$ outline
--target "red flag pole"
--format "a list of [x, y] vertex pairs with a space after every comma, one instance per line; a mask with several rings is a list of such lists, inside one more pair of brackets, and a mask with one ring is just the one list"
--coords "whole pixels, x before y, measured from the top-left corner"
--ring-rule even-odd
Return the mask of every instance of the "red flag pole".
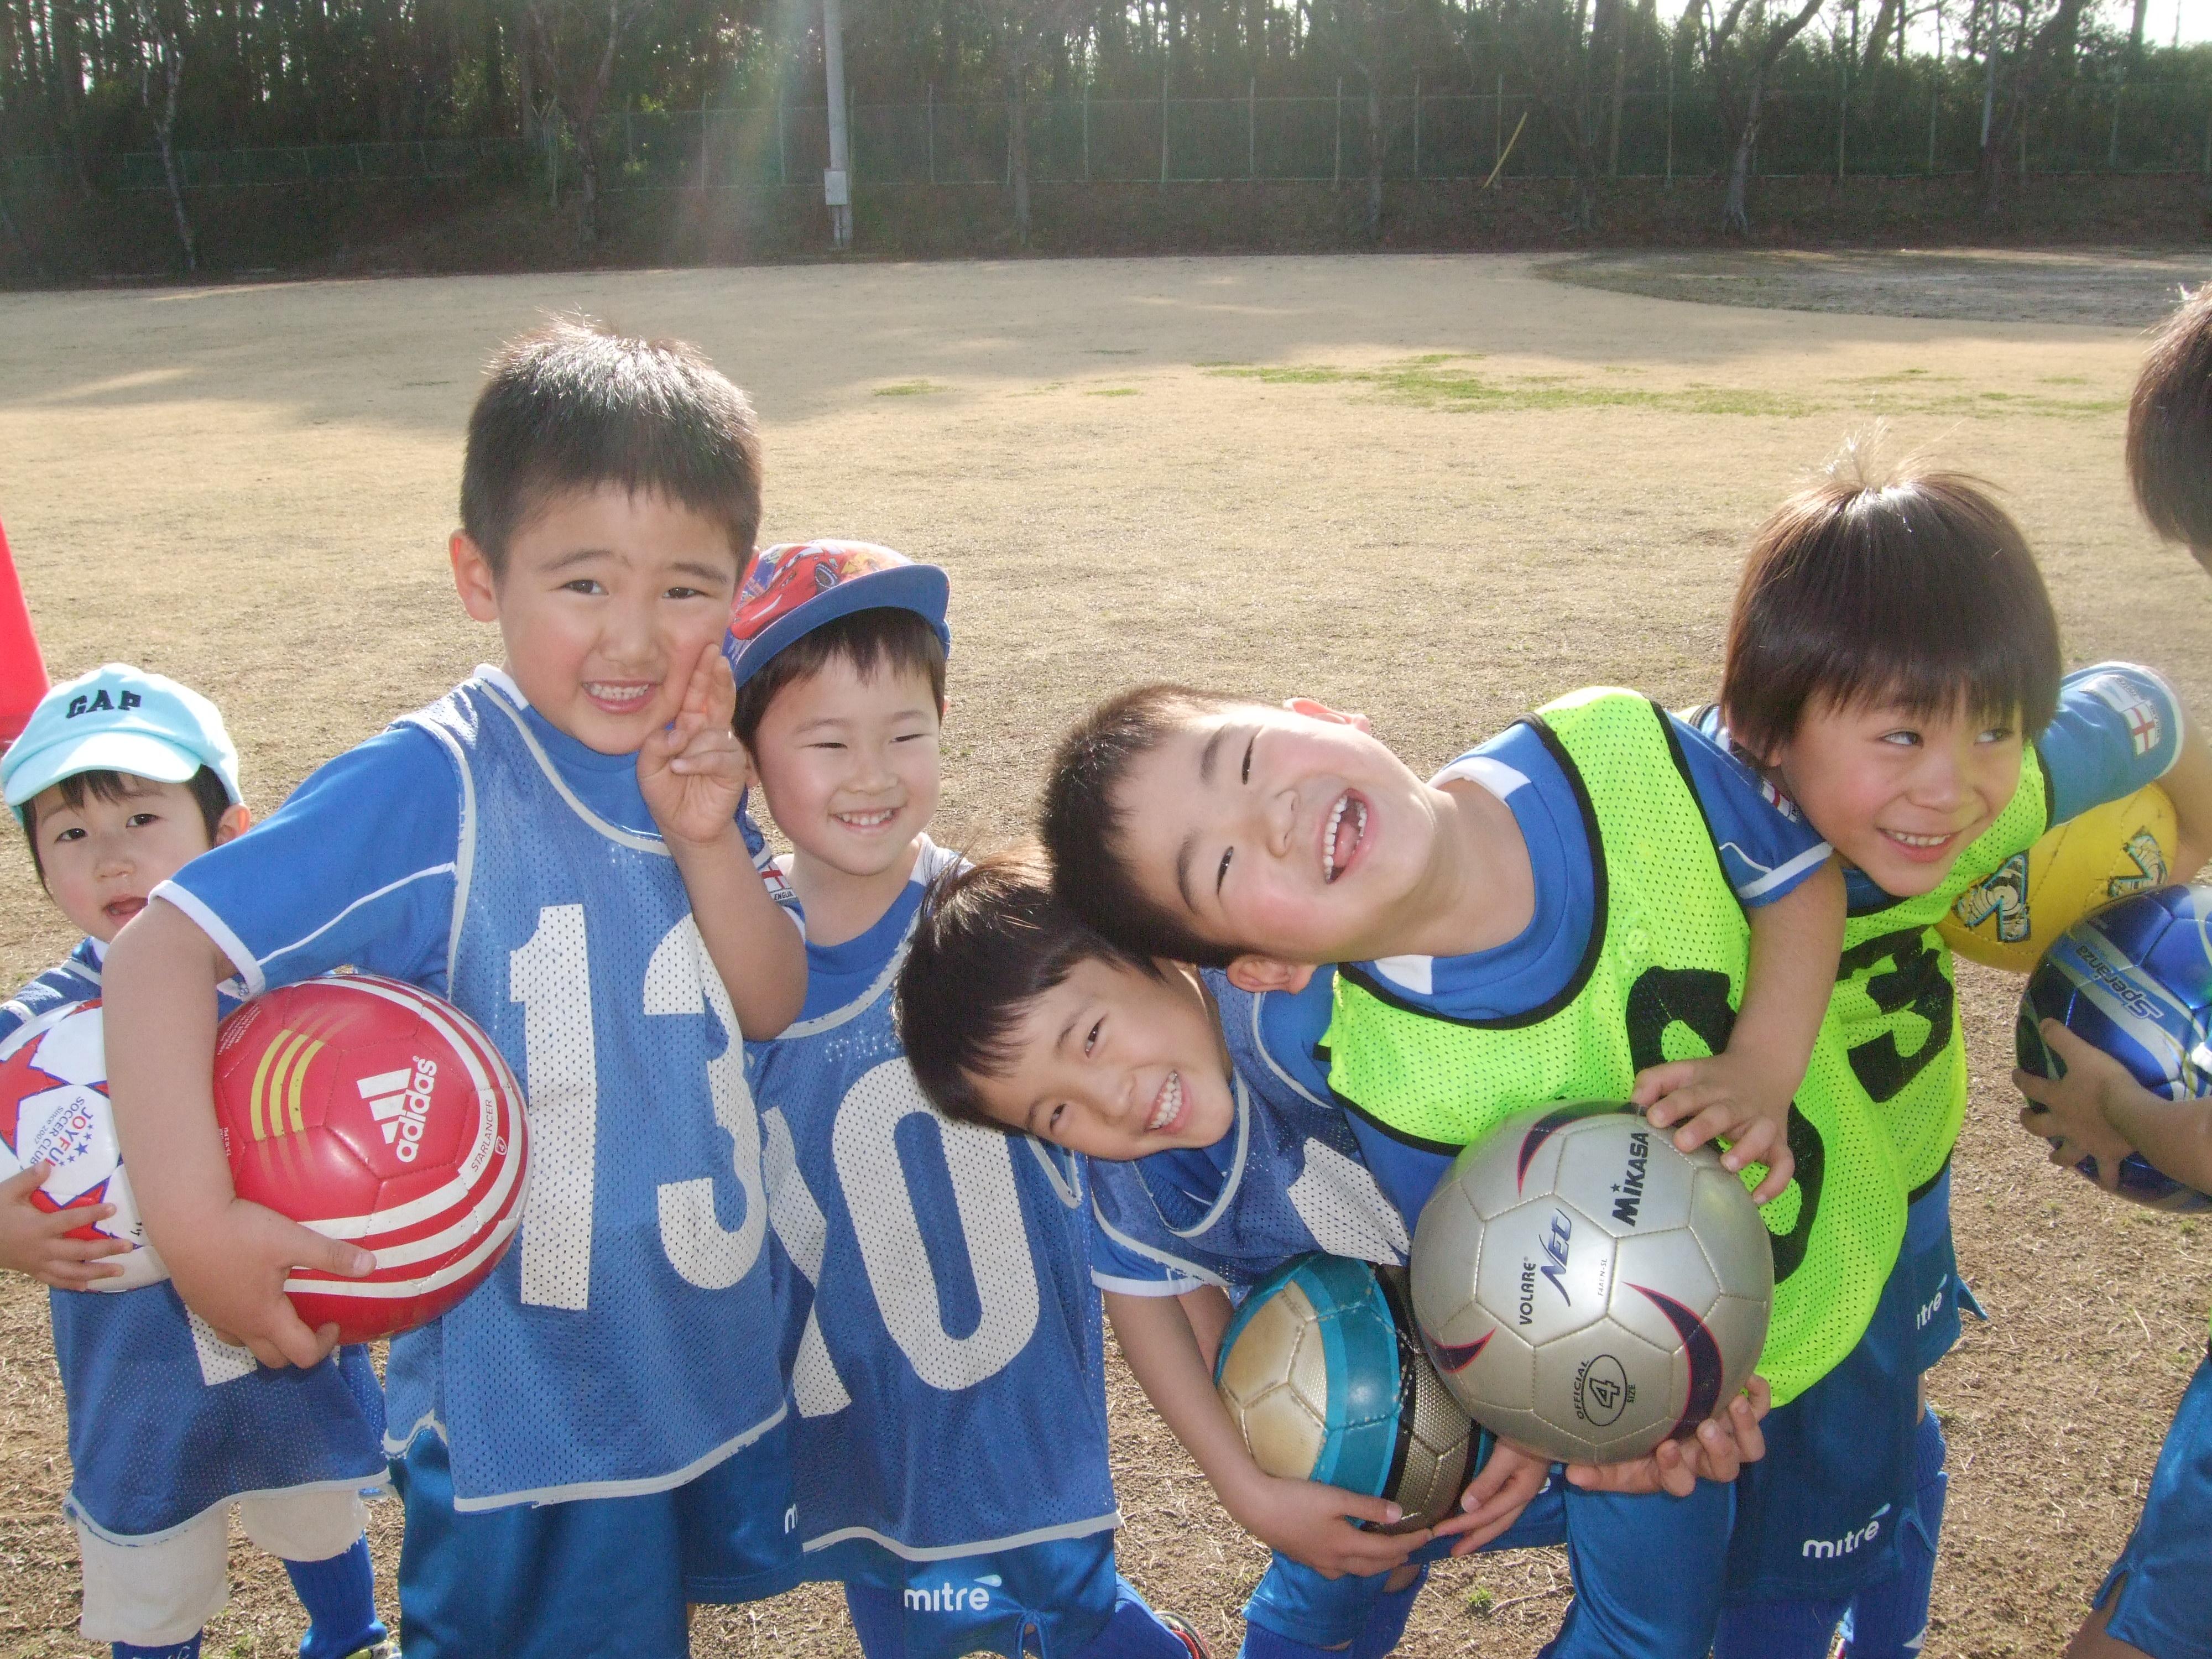
[[0, 750], [15, 740], [50, 684], [3, 528], [0, 527]]

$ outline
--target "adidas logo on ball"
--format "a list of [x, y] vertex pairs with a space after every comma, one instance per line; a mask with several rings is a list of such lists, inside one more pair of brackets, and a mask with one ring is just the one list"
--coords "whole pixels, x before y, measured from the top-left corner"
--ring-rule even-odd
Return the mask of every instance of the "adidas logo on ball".
[[394, 1146], [395, 1155], [403, 1161], [412, 1162], [417, 1158], [438, 1071], [434, 1060], [416, 1056], [411, 1070], [402, 1068], [361, 1079], [356, 1086], [380, 1128], [384, 1143]]

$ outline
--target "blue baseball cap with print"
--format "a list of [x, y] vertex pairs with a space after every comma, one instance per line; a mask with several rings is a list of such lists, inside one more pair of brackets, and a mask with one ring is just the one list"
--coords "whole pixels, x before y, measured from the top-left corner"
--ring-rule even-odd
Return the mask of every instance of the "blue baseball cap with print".
[[175, 681], [124, 664], [112, 663], [52, 689], [35, 708], [21, 734], [0, 758], [0, 789], [21, 820], [24, 805], [46, 789], [75, 775], [109, 769], [163, 782], [185, 783], [204, 766], [217, 772], [233, 804], [242, 803], [237, 755], [217, 709], [209, 699]]
[[911, 611], [927, 622], [949, 653], [951, 636], [946, 620], [950, 580], [942, 568], [916, 562], [887, 547], [856, 541], [823, 539], [772, 546], [760, 552], [732, 604], [731, 622], [724, 648], [737, 683], [741, 685], [793, 641], [834, 620], [866, 609], [890, 608]]

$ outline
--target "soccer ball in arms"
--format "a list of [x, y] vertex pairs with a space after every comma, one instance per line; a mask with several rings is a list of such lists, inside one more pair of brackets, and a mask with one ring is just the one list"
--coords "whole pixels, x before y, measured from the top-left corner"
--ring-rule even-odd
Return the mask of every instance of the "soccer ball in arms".
[[1726, 1170], [1710, 1147], [1685, 1156], [1630, 1106], [1587, 1101], [1536, 1109], [1512, 1116], [1458, 1158], [1419, 1215], [1412, 1250], [1413, 1311], [1444, 1383], [1474, 1419], [1495, 1434], [1560, 1461], [1607, 1462], [1642, 1456], [1664, 1438], [1686, 1435], [1747, 1383], [1765, 1341], [1774, 1285], [1770, 1239], [1741, 1177]]
[[454, 1007], [411, 986], [373, 976], [341, 974], [283, 988], [248, 1003], [225, 1019], [217, 1036], [216, 1103], [238, 1194], [375, 1254], [376, 1268], [360, 1279], [295, 1268], [284, 1286], [309, 1326], [336, 1322], [343, 1341], [364, 1341], [425, 1323], [462, 1299], [496, 1267], [520, 1219], [526, 1175], [524, 1092], [490, 1039]]
[[1393, 1531], [1431, 1526], [1453, 1509], [1466, 1483], [1473, 1429], [1422, 1352], [1404, 1302], [1402, 1272], [1316, 1253], [1295, 1258], [1253, 1285], [1224, 1334], [1216, 1376], [1219, 1395], [1257, 1464], [1271, 1475], [1310, 1480], [1398, 1502], [1405, 1516]]
[[[2064, 1064], [2045, 1043], [2039, 1022], [2055, 1018], [2093, 1046], [2114, 1057], [2146, 1090], [2171, 1100], [2185, 1100], [2212, 1093], [2212, 886], [2170, 886], [2124, 899], [2095, 913], [2058, 938], [2029, 981], [2021, 1000], [2016, 1027], [2016, 1055], [2021, 1069], [2044, 1077], [2063, 1076]], [[2172, 1180], [2132, 1151], [2121, 1161], [2118, 1195], [2160, 1210], [2191, 1212], [2212, 1206], [2212, 1198]], [[2099, 1174], [2095, 1158], [2084, 1158], [2076, 1167], [2093, 1180]]]
[[107, 1095], [101, 1003], [97, 999], [46, 1010], [0, 1041], [0, 1180], [43, 1162], [52, 1168], [32, 1198], [33, 1206], [53, 1212], [113, 1205], [114, 1215], [70, 1231], [71, 1238], [117, 1238], [134, 1248], [103, 1260], [121, 1271], [94, 1279], [89, 1288], [105, 1292], [134, 1289], [167, 1279], [168, 1271], [146, 1240], [119, 1153]]

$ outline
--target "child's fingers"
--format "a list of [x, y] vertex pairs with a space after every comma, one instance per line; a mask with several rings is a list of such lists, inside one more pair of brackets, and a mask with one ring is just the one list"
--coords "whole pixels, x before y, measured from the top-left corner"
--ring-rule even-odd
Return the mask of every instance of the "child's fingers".
[[1376, 1525], [1394, 1525], [1404, 1517], [1400, 1505], [1390, 1500], [1344, 1492], [1339, 1498], [1336, 1506], [1338, 1512], [1348, 1519], [1365, 1522]]
[[0, 1202], [27, 1200], [30, 1194], [40, 1186], [51, 1170], [51, 1164], [41, 1160], [0, 1182]]
[[734, 713], [736, 689], [733, 673], [728, 660], [718, 647], [713, 650], [706, 708], [708, 722], [725, 730], [730, 729]]
[[1645, 1109], [1650, 1120], [1659, 1127], [1665, 1127], [1689, 1109], [1686, 1102], [1672, 1101], [1668, 1098], [1693, 1084], [1698, 1070], [1694, 1061], [1665, 1062], [1646, 1068], [1635, 1078], [1629, 1097], [1632, 1103]]
[[1734, 1103], [1724, 1098], [1715, 1101], [1707, 1091], [1693, 1089], [1679, 1091], [1675, 1099], [1687, 1098], [1697, 1112], [1674, 1133], [1673, 1142], [1678, 1150], [1686, 1153], [1730, 1133], [1740, 1126], [1741, 1119]]

